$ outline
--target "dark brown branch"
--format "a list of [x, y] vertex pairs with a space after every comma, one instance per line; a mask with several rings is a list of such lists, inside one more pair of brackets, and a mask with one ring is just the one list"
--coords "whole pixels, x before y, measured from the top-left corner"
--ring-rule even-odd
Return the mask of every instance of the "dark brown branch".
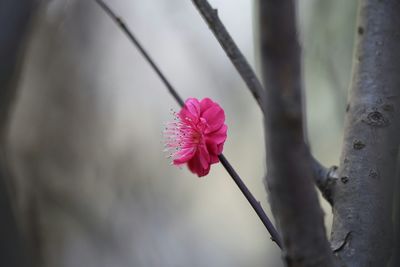
[[[391, 253], [392, 225], [392, 194], [399, 143], [400, 130], [400, 74], [400, 2], [396, 0], [379, 1], [375, 0], [360, 0], [359, 17], [357, 25], [357, 41], [352, 80], [344, 133], [344, 139], [339, 171], [339, 181], [335, 187], [334, 194], [334, 216], [332, 232], [332, 247], [342, 247], [336, 252], [348, 266], [386, 266]], [[351, 238], [345, 238], [350, 233]]]
[[207, 0], [191, 0], [196, 7], [206, 22], [216, 38], [222, 47], [224, 51], [246, 84], [248, 88], [257, 102], [262, 111], [263, 109], [262, 100], [264, 92], [263, 88], [260, 82], [255, 73], [247, 61], [219, 18], [217, 10], [212, 8], [212, 7]]
[[297, 35], [295, 5], [293, 0], [259, 0], [260, 40], [262, 70], [264, 85], [267, 89], [264, 103], [267, 159], [267, 183], [272, 210], [282, 236], [286, 266], [328, 266], [334, 266], [334, 259], [326, 235], [322, 212], [312, 178], [311, 155], [304, 140], [301, 90], [302, 86], [300, 48]]
[[[259, 203], [248, 189], [240, 177], [222, 153], [219, 157], [221, 163], [232, 178], [251, 205], [271, 236], [271, 239], [281, 248], [281, 240], [278, 233]], [[117, 24], [123, 31], [138, 49], [157, 74], [173, 97], [181, 107], [184, 103], [182, 99], [160, 70], [143, 47], [135, 37], [132, 32], [124, 23], [103, 1], [99, 0], [95, 0], [102, 8]]]

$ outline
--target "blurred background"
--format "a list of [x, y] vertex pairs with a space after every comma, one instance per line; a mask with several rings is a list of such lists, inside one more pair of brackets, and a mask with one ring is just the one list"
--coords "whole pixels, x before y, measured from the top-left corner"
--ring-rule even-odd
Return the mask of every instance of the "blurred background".
[[[153, 71], [124, 35], [94, 1], [64, 0], [49, 0], [41, 6], [31, 28], [8, 139], [8, 154], [12, 169], [12, 185], [18, 220], [28, 247], [37, 266], [53, 267], [153, 267], [208, 266], [213, 267], [282, 266], [280, 253], [257, 216], [221, 165], [213, 165], [209, 176], [199, 179], [185, 168], [180, 169], [172, 166], [163, 151], [162, 125], [172, 119], [170, 109], [180, 109]], [[254, 100], [191, 1], [129, 0], [108, 0], [110, 7], [123, 18], [169, 79], [183, 97], [210, 97], [224, 107], [229, 128], [224, 153], [269, 214], [269, 207], [263, 181], [265, 166], [262, 115]], [[302, 43], [309, 137], [314, 155], [327, 165], [337, 164], [341, 145], [343, 119], [350, 76], [357, 1], [300, 0], [298, 4], [300, 33]], [[250, 0], [210, 0], [230, 33], [251, 64], [257, 69], [257, 34], [256, 6]], [[327, 235], [330, 228], [330, 207], [321, 199], [326, 215]]]

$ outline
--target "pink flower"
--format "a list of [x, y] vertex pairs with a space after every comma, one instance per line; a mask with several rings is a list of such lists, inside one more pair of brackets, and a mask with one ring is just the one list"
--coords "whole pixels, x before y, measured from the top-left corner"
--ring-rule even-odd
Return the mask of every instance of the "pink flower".
[[200, 101], [195, 98], [188, 98], [183, 107], [178, 113], [174, 113], [176, 119], [172, 122], [168, 123], [164, 134], [166, 138], [166, 149], [173, 152], [169, 155], [173, 158], [172, 164], [179, 166], [187, 163], [188, 167], [191, 172], [195, 173], [200, 177], [207, 175], [210, 170], [210, 165], [219, 162], [218, 156], [222, 153], [224, 143], [227, 137], [227, 127], [225, 123], [225, 117], [224, 110], [217, 104], [207, 97]]

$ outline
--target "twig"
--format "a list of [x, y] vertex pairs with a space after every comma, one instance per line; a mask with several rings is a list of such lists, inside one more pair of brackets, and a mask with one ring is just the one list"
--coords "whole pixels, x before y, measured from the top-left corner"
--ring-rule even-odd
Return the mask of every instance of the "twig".
[[95, 0], [98, 5], [107, 13], [126, 35], [130, 40], [136, 47], [151, 66], [157, 74], [179, 105], [182, 106], [184, 105], [184, 102], [170, 83], [149, 55], [144, 48], [135, 37], [130, 29], [126, 25], [119, 16], [114, 13], [106, 3], [101, 0]]
[[337, 171], [338, 167], [336, 166], [332, 166], [328, 168], [325, 167], [312, 156], [311, 157], [311, 162], [313, 171], [314, 179], [315, 182], [318, 188], [321, 192], [324, 198], [332, 205], [333, 205], [333, 188], [335, 185], [338, 179], [338, 173]]
[[[281, 248], [281, 240], [278, 233], [259, 203], [248, 189], [240, 177], [236, 172], [228, 161], [222, 153], [219, 157], [221, 163], [237, 185], [257, 214], [270, 234], [273, 241]], [[173, 87], [168, 81], [161, 71], [135, 37], [132, 32], [124, 23], [121, 18], [116, 15], [102, 0], [95, 0], [106, 13], [112, 18], [128, 37], [132, 42], [139, 50], [163, 82], [166, 87], [173, 97], [178, 103], [181, 107], [185, 104], [182, 99], [177, 92]]]
[[262, 99], [264, 94], [264, 90], [261, 83], [257, 77], [255, 73], [247, 61], [232, 38], [219, 18], [217, 10], [212, 8], [212, 7], [207, 0], [191, 0], [196, 7], [206, 22], [216, 38], [242, 78], [251, 92], [253, 96], [257, 102], [261, 110], [263, 111]]
[[222, 153], [219, 157], [221, 163], [229, 174], [230, 174], [232, 178], [251, 205], [271, 235], [271, 239], [276, 242], [276, 243], [282, 249], [282, 243], [279, 235], [272, 223], [269, 219], [262, 207], [259, 201], [257, 201], [239, 176], [226, 158]]

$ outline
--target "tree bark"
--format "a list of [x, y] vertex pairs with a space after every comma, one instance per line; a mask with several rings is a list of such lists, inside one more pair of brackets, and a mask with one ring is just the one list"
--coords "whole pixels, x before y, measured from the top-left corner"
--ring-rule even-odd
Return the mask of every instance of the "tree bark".
[[392, 193], [399, 142], [399, 127], [400, 51], [400, 2], [396, 0], [364, 0], [360, 1], [359, 18], [357, 30], [358, 36], [351, 88], [346, 117], [344, 140], [339, 170], [339, 179], [335, 186], [333, 194], [333, 212], [334, 216], [332, 232], [332, 246], [338, 256], [349, 266], [385, 266], [390, 256], [391, 251], [392, 227]]
[[300, 47], [298, 41], [296, 24], [295, 5], [293, 0], [261, 0], [259, 4], [260, 41], [262, 72], [266, 97], [264, 102], [267, 160], [267, 183], [272, 210], [283, 239], [284, 255], [286, 266], [334, 266], [334, 260], [326, 236], [322, 210], [319, 204], [317, 194], [314, 186], [310, 153], [304, 141], [301, 87], [302, 89]]
[[394, 228], [393, 226], [394, 232], [394, 244], [392, 252], [392, 256], [390, 262], [388, 266], [391, 267], [395, 267], [400, 266], [400, 253], [399, 255], [400, 249], [400, 157], [398, 157], [397, 160], [397, 166], [395, 180], [395, 186], [393, 206], [393, 218]]

